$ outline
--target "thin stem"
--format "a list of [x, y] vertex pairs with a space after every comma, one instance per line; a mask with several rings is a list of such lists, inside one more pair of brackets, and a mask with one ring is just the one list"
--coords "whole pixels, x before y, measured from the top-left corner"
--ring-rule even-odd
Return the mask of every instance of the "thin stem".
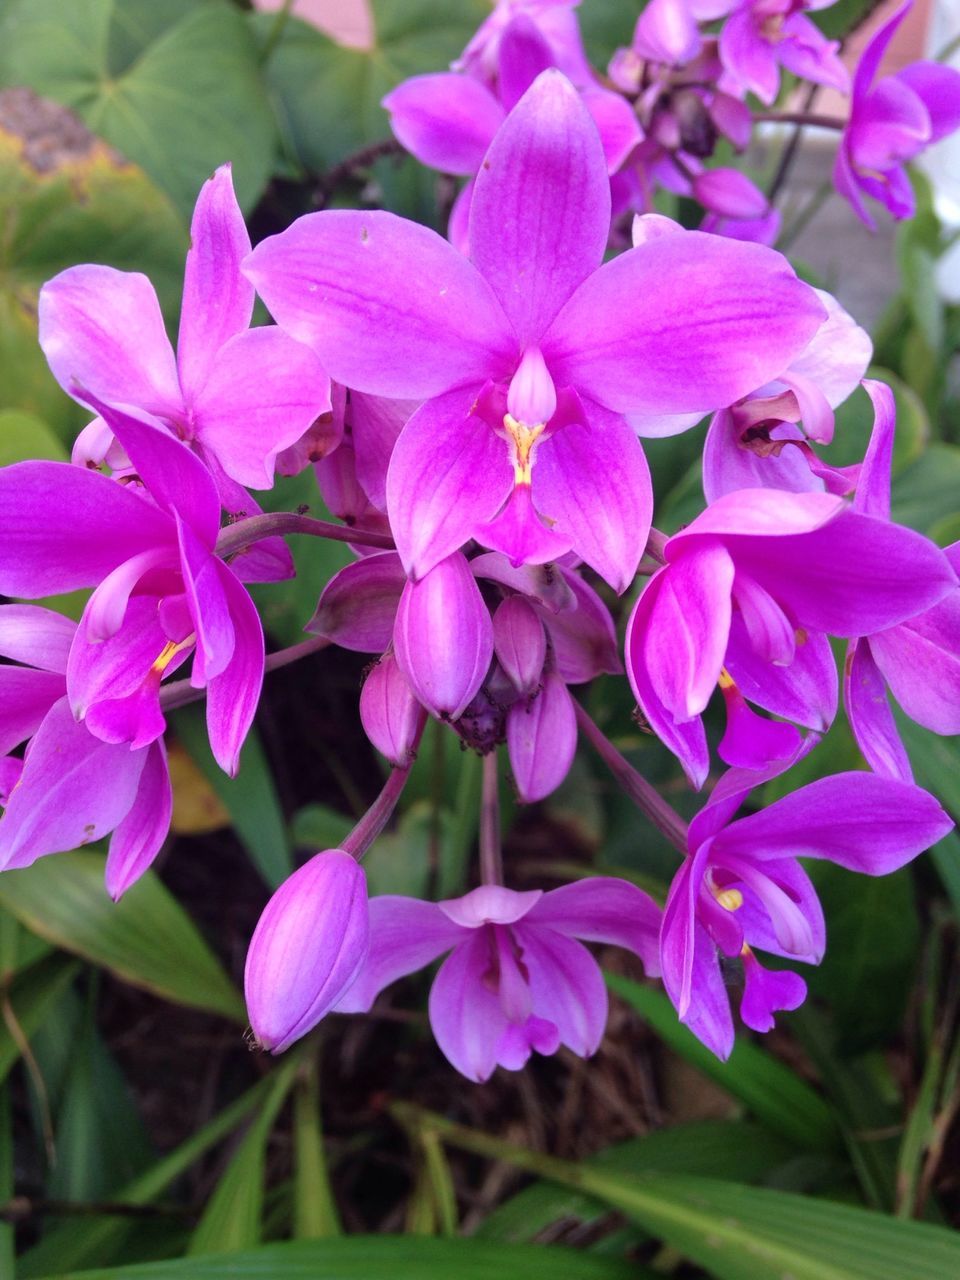
[[786, 252], [794, 243], [805, 228], [815, 216], [831, 194], [832, 188], [830, 182], [824, 182], [814, 193], [791, 224], [785, 230], [780, 237], [776, 247], [781, 252]]
[[364, 545], [390, 550], [396, 549], [393, 540], [389, 535], [349, 527], [291, 512], [265, 513], [264, 514], [239, 520], [221, 530], [216, 543], [216, 554], [224, 559], [267, 537], [288, 534], [299, 534]]
[[955, 52], [960, 48], [960, 34], [949, 40], [934, 56], [933, 61], [940, 63], [947, 63]]
[[644, 777], [628, 762], [603, 733], [579, 702], [573, 700], [579, 728], [594, 747], [622, 789], [660, 832], [683, 854], [687, 853], [687, 824]]
[[[265, 671], [271, 671], [283, 667], [312, 653], [320, 651], [331, 643], [327, 638], [317, 636], [266, 655], [265, 662]], [[162, 685], [159, 696], [161, 708], [167, 711], [189, 704], [204, 697], [207, 689], [193, 687], [187, 678]]]
[[759, 122], [765, 122], [793, 124], [803, 127], [819, 127], [842, 132], [847, 126], [847, 120], [843, 117], [820, 114], [803, 110], [798, 111], [763, 111], [754, 113], [754, 121]]
[[343, 181], [352, 177], [359, 171], [368, 168], [377, 160], [390, 156], [399, 156], [405, 153], [404, 147], [395, 138], [388, 138], [372, 144], [348, 156], [341, 162], [318, 178], [316, 202], [322, 209], [329, 197]]
[[410, 754], [410, 762], [403, 766], [394, 766], [385, 784], [377, 798], [352, 830], [338, 846], [359, 861], [383, 830], [393, 813], [409, 776], [423, 729], [422, 723]]
[[503, 884], [503, 868], [501, 842], [498, 767], [497, 754], [495, 750], [483, 757], [482, 792], [479, 828], [479, 849], [482, 884]]
[[[781, 154], [779, 162], [768, 192], [768, 202], [772, 206], [777, 196], [787, 180], [798, 151], [803, 132], [803, 126], [798, 124]], [[809, 112], [819, 87], [812, 84], [808, 89], [804, 98], [802, 109], [804, 113]]]
[[644, 554], [653, 558], [661, 564], [665, 564], [665, 546], [670, 536], [651, 526]]
[[260, 54], [260, 66], [265, 66], [278, 45], [291, 14], [294, 0], [283, 0], [283, 4], [277, 12], [269, 31]]

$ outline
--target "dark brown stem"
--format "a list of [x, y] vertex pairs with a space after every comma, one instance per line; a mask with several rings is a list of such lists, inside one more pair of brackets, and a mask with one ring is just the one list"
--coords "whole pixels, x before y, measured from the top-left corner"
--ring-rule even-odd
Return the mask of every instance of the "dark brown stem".
[[270, 536], [300, 534], [390, 550], [396, 549], [393, 540], [389, 535], [340, 525], [291, 512], [279, 512], [259, 515], [237, 521], [220, 531], [215, 549], [218, 556], [225, 559]]
[[389, 138], [370, 145], [353, 153], [325, 173], [319, 176], [315, 198], [318, 207], [322, 208], [326, 204], [329, 197], [343, 181], [353, 178], [361, 171], [367, 169], [377, 160], [388, 156], [404, 154], [405, 150], [395, 138]]
[[[269, 672], [282, 667], [329, 646], [331, 642], [324, 637], [314, 637], [266, 655], [265, 660], [265, 671]], [[160, 707], [166, 712], [199, 700], [205, 696], [206, 688], [194, 688], [188, 679], [181, 679], [162, 686], [160, 692]]]

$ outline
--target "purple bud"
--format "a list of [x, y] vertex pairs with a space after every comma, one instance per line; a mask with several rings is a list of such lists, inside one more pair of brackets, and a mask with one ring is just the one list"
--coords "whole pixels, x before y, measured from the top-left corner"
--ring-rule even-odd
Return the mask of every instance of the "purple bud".
[[531, 426], [549, 422], [556, 411], [557, 403], [556, 389], [539, 347], [535, 346], [526, 348], [519, 366], [510, 383], [507, 398], [508, 413], [517, 421]]
[[493, 616], [493, 635], [495, 651], [501, 665], [517, 691], [523, 694], [532, 694], [539, 685], [546, 654], [546, 638], [542, 623], [531, 605], [520, 596], [511, 596], [501, 602]]
[[553, 672], [545, 676], [541, 692], [535, 697], [515, 703], [507, 715], [507, 742], [510, 761], [520, 799], [528, 803], [541, 799], [552, 792], [563, 781], [573, 761], [577, 738], [576, 718], [572, 700], [564, 682]]
[[398, 603], [406, 581], [406, 576], [399, 558], [393, 551], [369, 555], [347, 566], [331, 578], [321, 595], [315, 615], [305, 627], [306, 631], [321, 636], [342, 647], [363, 653], [378, 653], [386, 649], [391, 641]]
[[420, 702], [439, 719], [457, 720], [479, 689], [493, 657], [493, 634], [491, 618], [466, 559], [459, 551], [445, 558], [417, 582], [408, 582], [402, 594], [394, 630], [394, 645], [397, 662]]
[[364, 729], [372, 744], [396, 767], [405, 767], [411, 762], [412, 754], [425, 714], [399, 667], [393, 654], [388, 652], [369, 672], [364, 682], [360, 697], [360, 714]]
[[697, 175], [693, 182], [693, 194], [695, 199], [707, 209], [722, 216], [737, 219], [751, 219], [763, 217], [767, 210], [767, 198], [744, 174], [732, 169], [718, 168]]
[[256, 927], [247, 956], [244, 981], [248, 1013], [256, 1041], [273, 1052], [281, 1052], [314, 1027], [350, 987], [367, 953], [369, 928], [365, 876], [351, 855], [337, 849], [319, 853], [281, 884], [268, 903]]

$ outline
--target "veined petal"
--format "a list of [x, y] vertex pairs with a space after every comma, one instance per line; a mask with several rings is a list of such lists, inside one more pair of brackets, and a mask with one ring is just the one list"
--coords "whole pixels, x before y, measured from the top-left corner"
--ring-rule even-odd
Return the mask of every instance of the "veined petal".
[[648, 977], [660, 974], [658, 939], [662, 913], [652, 899], [634, 884], [621, 879], [599, 876], [591, 876], [545, 893], [524, 918], [531, 924], [549, 927], [556, 932], [583, 940], [619, 946], [631, 951], [642, 959]]
[[620, 594], [632, 583], [648, 537], [653, 510], [653, 494], [648, 465], [639, 441], [622, 417], [588, 401], [583, 405], [585, 421], [569, 423], [549, 437], [539, 451], [533, 474], [534, 504], [572, 544], [575, 552], [593, 568]]
[[520, 799], [528, 804], [539, 800], [550, 794], [565, 778], [573, 761], [577, 740], [576, 718], [572, 700], [564, 682], [553, 671], [544, 676], [542, 687], [536, 695], [514, 703], [507, 712], [506, 731], [510, 762]]
[[479, 81], [467, 76], [444, 72], [410, 77], [387, 94], [381, 104], [390, 115], [391, 128], [402, 145], [423, 164], [446, 173], [468, 176], [475, 174], [492, 139], [505, 118], [505, 111], [491, 91]]
[[727, 538], [732, 535], [754, 538], [782, 538], [792, 535], [809, 533], [832, 521], [845, 510], [845, 503], [838, 497], [822, 493], [787, 494], [782, 491], [757, 488], [727, 493], [717, 499], [678, 534], [669, 540], [666, 546], [667, 559], [672, 560], [682, 544], [698, 535]]
[[[498, 89], [505, 112], [511, 111], [541, 73], [556, 64], [551, 46], [530, 14], [520, 11], [509, 21], [500, 38], [498, 52]], [[480, 168], [479, 162], [472, 172]]]
[[598, 1049], [606, 1025], [608, 1006], [606, 989], [598, 964], [581, 943], [548, 927], [531, 924], [528, 918], [513, 927], [513, 931], [522, 948], [522, 960], [528, 971], [533, 1014], [556, 1025], [562, 1043], [580, 1057], [591, 1057]]
[[798, 280], [782, 255], [762, 246], [692, 231], [656, 237], [610, 261], [584, 281], [550, 327], [540, 346], [557, 386], [567, 384], [613, 410], [662, 414], [707, 412], [732, 403], [776, 376], [806, 347], [826, 315], [814, 291]]
[[470, 255], [502, 305], [523, 348], [535, 344], [579, 285], [600, 265], [610, 229], [610, 198], [606, 164], [596, 127], [575, 89], [561, 73], [554, 69], [543, 71], [510, 114], [492, 143], [478, 175], [470, 209]]
[[63, 676], [58, 673], [2, 664], [0, 668], [0, 758], [5, 756], [33, 735], [50, 709], [64, 694], [65, 684]]
[[572, 539], [561, 535], [541, 519], [534, 508], [531, 487], [526, 484], [518, 484], [514, 488], [502, 510], [490, 521], [477, 524], [472, 531], [474, 538], [484, 546], [503, 553], [514, 566], [547, 564], [558, 560], [571, 550]]
[[65, 697], [51, 708], [35, 735], [19, 782], [12, 792], [0, 823], [0, 867], [7, 869], [29, 866], [41, 856], [73, 849], [100, 839], [120, 823], [133, 805], [147, 753], [103, 743], [75, 721]]
[[330, 381], [314, 352], [273, 326], [248, 330], [229, 340], [220, 350], [194, 406], [196, 436], [207, 451], [216, 455], [227, 474], [241, 485], [259, 489], [271, 488], [277, 455], [300, 439], [318, 416], [331, 410]]
[[494, 647], [498, 661], [514, 688], [522, 694], [529, 695], [536, 690], [540, 681], [546, 656], [546, 638], [543, 623], [531, 603], [517, 594], [506, 598], [498, 606], [493, 616]]
[[224, 671], [233, 655], [235, 646], [235, 631], [221, 569], [233, 580], [231, 572], [198, 541], [191, 528], [178, 519], [177, 524], [180, 547], [180, 561], [187, 603], [196, 636], [196, 650], [191, 678], [193, 686], [200, 689]]
[[406, 767], [412, 762], [415, 744], [422, 729], [426, 714], [401, 671], [392, 653], [385, 653], [366, 675], [360, 695], [359, 710], [364, 730], [373, 745], [397, 768]]
[[382, 653], [390, 645], [399, 600], [407, 579], [398, 555], [392, 551], [369, 555], [347, 566], [332, 577], [324, 588], [314, 615], [304, 630], [328, 639], [341, 647], [364, 653]]
[[36, 598], [93, 586], [132, 556], [172, 542], [174, 532], [171, 518], [128, 488], [96, 473], [61, 462], [29, 461], [0, 468], [0, 594]]
[[394, 895], [372, 897], [369, 903], [370, 944], [367, 957], [353, 984], [335, 1007], [336, 1012], [367, 1012], [381, 991], [400, 978], [425, 966], [465, 938], [464, 930], [444, 915], [437, 904]]
[[489, 1078], [497, 1064], [498, 1043], [509, 1025], [497, 994], [483, 980], [492, 965], [491, 945], [492, 930], [485, 928], [470, 934], [457, 945], [441, 966], [430, 992], [429, 1003], [430, 1023], [439, 1048], [455, 1068], [472, 1081], [482, 1082]]
[[953, 591], [936, 606], [892, 629], [870, 636], [870, 647], [874, 658], [898, 703], [911, 718], [934, 732], [946, 735], [960, 733], [960, 589]]
[[435, 232], [386, 212], [327, 211], [299, 218], [286, 232], [262, 241], [243, 266], [278, 323], [294, 338], [314, 348], [332, 378], [362, 392], [401, 398], [427, 398], [464, 384], [511, 377], [520, 353], [515, 336], [489, 285], [469, 262]]
[[816, 332], [806, 349], [790, 363], [790, 371], [802, 376], [818, 387], [832, 408], [836, 408], [851, 395], [863, 377], [872, 357], [873, 346], [869, 336], [844, 309], [830, 293], [819, 289], [815, 292], [827, 311], [827, 318]]
[[775, 665], [757, 654], [747, 633], [742, 616], [735, 613], [731, 622], [725, 665], [746, 699], [772, 713], [819, 731], [827, 731], [836, 713], [838, 694], [837, 666], [827, 637], [820, 632], [805, 632], [798, 640], [792, 661], [786, 666]]
[[865, 637], [850, 642], [845, 665], [844, 700], [851, 731], [867, 763], [876, 773], [910, 783], [914, 781], [913, 772], [890, 707], [885, 683], [872, 655], [870, 641]]
[[231, 164], [223, 164], [202, 187], [194, 210], [191, 226], [191, 246], [186, 259], [177, 359], [181, 384], [188, 397], [195, 397], [220, 360], [220, 348], [231, 338], [247, 329], [251, 321], [254, 301], [254, 288], [240, 272], [240, 264], [250, 251], [250, 239], [234, 193]]
[[514, 481], [506, 444], [477, 411], [477, 386], [459, 389], [426, 402], [403, 428], [391, 457], [386, 486], [387, 504], [397, 548], [407, 572], [419, 578], [472, 538], [474, 527], [492, 518], [509, 493]]
[[227, 606], [234, 642], [229, 660], [217, 674], [208, 677], [206, 720], [211, 749], [218, 764], [231, 778], [237, 774], [241, 750], [258, 705], [264, 674], [264, 636], [259, 614], [248, 593], [228, 567], [218, 560], [214, 560], [214, 568]]
[[356, 460], [356, 472], [358, 480], [373, 506], [382, 512], [387, 510], [386, 480], [390, 458], [401, 430], [419, 406], [417, 402], [391, 400], [351, 392], [350, 405]]
[[934, 797], [922, 789], [902, 781], [871, 773], [851, 772], [820, 779], [769, 805], [765, 810], [733, 822], [715, 837], [714, 848], [717, 855], [732, 853], [762, 861], [798, 856], [829, 859], [841, 866], [867, 874], [880, 875], [896, 870], [946, 835], [954, 825]]
[[164, 744], [160, 741], [152, 744], [148, 749], [135, 800], [128, 814], [116, 827], [110, 842], [105, 871], [107, 893], [116, 901], [147, 869], [155, 859], [170, 829], [173, 797]]
[[13, 661], [39, 668], [45, 671], [63, 673], [66, 669], [70, 649], [77, 626], [73, 620], [42, 606], [19, 604], [0, 605], [0, 655]]
[[98, 265], [80, 265], [60, 273], [42, 287], [39, 300], [39, 340], [54, 375], [65, 391], [75, 398], [78, 383], [106, 401], [134, 405], [154, 415], [175, 420], [183, 413], [182, 399], [175, 362], [153, 286], [145, 275]]
[[745, 573], [737, 572], [734, 582], [733, 593], [734, 600], [740, 612], [752, 647], [759, 657], [768, 662], [780, 666], [788, 666], [793, 660], [796, 648], [796, 636], [793, 624], [770, 594]]
[[863, 514], [889, 520], [891, 473], [896, 421], [896, 409], [892, 390], [884, 383], [867, 378], [863, 384], [872, 402], [874, 411], [874, 423], [867, 451], [860, 470], [852, 507]]

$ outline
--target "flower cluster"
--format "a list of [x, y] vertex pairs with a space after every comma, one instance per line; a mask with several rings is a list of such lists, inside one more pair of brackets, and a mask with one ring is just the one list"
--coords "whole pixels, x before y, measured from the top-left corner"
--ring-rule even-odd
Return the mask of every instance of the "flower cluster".
[[[765, 968], [755, 951], [816, 964], [824, 950], [823, 915], [799, 857], [824, 858], [865, 874], [885, 874], [917, 855], [952, 826], [935, 799], [915, 784], [884, 693], [885, 682], [907, 714], [938, 733], [960, 732], [960, 556], [889, 520], [889, 472], [895, 416], [889, 388], [867, 379], [876, 425], [862, 466], [832, 468], [817, 451], [833, 437], [835, 409], [863, 380], [870, 340], [833, 298], [802, 283], [783, 256], [762, 244], [690, 230], [654, 213], [636, 218], [632, 246], [606, 262], [618, 176], [639, 190], [664, 163], [688, 165], [698, 192], [736, 219], [731, 183], [694, 170], [690, 130], [734, 129], [746, 90], [772, 99], [781, 65], [819, 83], [842, 83], [841, 64], [796, 3], [653, 1], [615, 65], [619, 94], [599, 84], [582, 55], [572, 4], [500, 2], [451, 74], [407, 83], [390, 96], [399, 132], [446, 167], [473, 174], [452, 240], [386, 212], [329, 211], [308, 215], [251, 250], [226, 165], [202, 189], [194, 218], [177, 355], [170, 348], [149, 282], [102, 266], [75, 266], [48, 282], [41, 295], [40, 341], [59, 384], [97, 417], [79, 436], [71, 463], [25, 462], [0, 470], [0, 592], [20, 602], [90, 588], [79, 624], [33, 603], [0, 605], [0, 867], [12, 867], [110, 835], [107, 889], [119, 897], [156, 857], [170, 824], [171, 794], [163, 743], [166, 710], [203, 695], [212, 754], [232, 774], [262, 692], [265, 636], [247, 585], [290, 576], [289, 533], [341, 538], [355, 559], [326, 584], [307, 628], [316, 647], [333, 644], [374, 656], [358, 705], [365, 732], [391, 765], [382, 794], [339, 849], [318, 853], [273, 895], [252, 940], [245, 974], [251, 1025], [265, 1047], [281, 1051], [331, 1011], [366, 1011], [385, 986], [447, 954], [430, 993], [430, 1019], [441, 1050], [474, 1080], [559, 1047], [592, 1055], [604, 1031], [607, 995], [587, 942], [625, 947], [662, 980], [682, 1019], [720, 1056], [730, 1053], [734, 1033], [720, 958], [742, 967], [742, 1021], [759, 1031], [805, 996], [798, 974]], [[520, 800], [539, 801], [564, 781], [582, 731], [678, 850], [679, 866], [663, 907], [628, 881], [598, 876], [546, 892], [505, 888], [496, 814], [496, 750], [504, 743]], [[367, 898], [358, 860], [383, 828], [400, 796], [428, 716], [445, 723], [486, 760], [478, 887], [455, 901]], [[626, 629], [625, 668], [642, 716], [700, 789], [712, 764], [702, 716], [712, 698], [724, 701], [728, 726], [716, 753], [729, 766], [688, 828], [606, 741], [568, 688], [623, 671], [612, 605], [643, 577]], [[703, 513], [669, 539], [652, 527], [655, 494], [640, 438], [684, 432], [707, 415]], [[838, 711], [832, 637], [850, 640], [845, 687], [849, 719], [870, 771], [823, 778], [744, 818], [734, 816], [752, 791], [811, 751]], [[338, 526], [295, 513], [264, 514], [249, 491], [310, 466]], [[277, 324], [249, 329], [255, 289]], [[719, 40], [697, 25], [727, 15]]]

